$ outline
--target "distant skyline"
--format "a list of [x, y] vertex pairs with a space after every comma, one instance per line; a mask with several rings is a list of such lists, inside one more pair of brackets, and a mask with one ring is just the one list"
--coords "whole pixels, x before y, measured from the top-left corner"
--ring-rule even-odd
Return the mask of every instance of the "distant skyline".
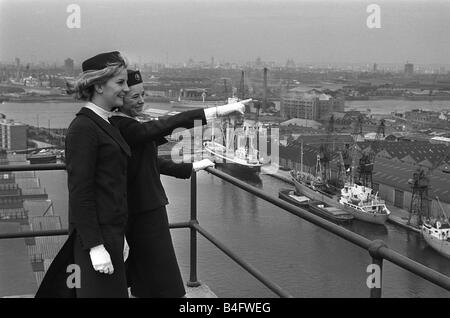
[[[62, 64], [67, 57], [74, 59], [77, 65], [90, 56], [104, 51], [119, 50], [134, 63], [155, 62], [168, 63], [185, 62], [191, 58], [196, 61], [210, 61], [212, 56], [217, 61], [243, 63], [260, 57], [264, 61], [274, 61], [283, 65], [290, 58], [301, 64], [309, 63], [334, 64], [350, 63], [359, 64], [403, 64], [407, 61], [417, 65], [424, 64], [449, 65], [450, 39], [450, 0], [390, 0], [386, 1], [346, 0], [327, 1], [319, 0], [163, 0], [123, 0], [69, 0], [0, 0], [0, 62], [13, 62], [16, 56], [24, 62], [37, 63], [41, 62]], [[368, 4], [379, 4], [381, 11], [381, 28], [369, 29], [366, 24]], [[81, 10], [81, 28], [67, 28], [66, 21], [70, 14], [66, 10], [69, 4], [78, 4]]]

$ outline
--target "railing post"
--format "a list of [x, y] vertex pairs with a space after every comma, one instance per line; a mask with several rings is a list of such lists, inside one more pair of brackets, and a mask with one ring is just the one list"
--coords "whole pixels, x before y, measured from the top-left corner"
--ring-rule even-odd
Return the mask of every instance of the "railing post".
[[382, 290], [383, 268], [383, 257], [380, 255], [379, 250], [382, 247], [388, 247], [383, 241], [379, 240], [374, 240], [369, 247], [368, 251], [372, 258], [372, 264], [371, 268], [373, 271], [372, 275], [375, 281], [371, 286], [368, 281], [367, 284], [370, 290], [370, 298], [382, 298]]
[[[196, 229], [192, 226], [190, 226], [190, 278], [186, 285], [189, 287], [197, 287], [201, 285], [197, 278], [197, 233]], [[195, 171], [193, 171], [191, 177], [191, 182], [190, 215], [191, 213], [190, 220], [190, 224], [194, 223], [198, 224], [197, 215], [197, 181], [196, 183], [197, 176]]]

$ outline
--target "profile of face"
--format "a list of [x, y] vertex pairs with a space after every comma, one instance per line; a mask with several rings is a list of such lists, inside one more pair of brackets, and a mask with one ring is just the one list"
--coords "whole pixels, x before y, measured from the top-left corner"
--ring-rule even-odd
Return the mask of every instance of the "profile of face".
[[135, 117], [141, 115], [143, 110], [145, 93], [144, 88], [142, 83], [140, 83], [129, 87], [129, 92], [125, 95], [124, 100], [123, 106], [121, 108], [122, 112], [130, 116]]
[[115, 76], [111, 78], [106, 82], [97, 86], [97, 91], [101, 96], [105, 103], [110, 109], [117, 107], [121, 107], [123, 104], [123, 99], [125, 95], [129, 92], [129, 88], [127, 84], [127, 72], [126, 68], [122, 68]]

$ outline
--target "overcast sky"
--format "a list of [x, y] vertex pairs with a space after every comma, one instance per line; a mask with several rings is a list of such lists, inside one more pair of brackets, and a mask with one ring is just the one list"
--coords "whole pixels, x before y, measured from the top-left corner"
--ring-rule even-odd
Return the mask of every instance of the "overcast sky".
[[[146, 0], [91, 0], [87, 1], [71, 0], [0, 0], [0, 62], [11, 62], [18, 56], [22, 61], [37, 63], [41, 61], [62, 63], [69, 56], [79, 63], [86, 58], [103, 51], [120, 50], [132, 61], [142, 61], [181, 62], [189, 59], [210, 61], [212, 56], [218, 61], [244, 62], [260, 56], [263, 60], [283, 62], [292, 57], [297, 62], [341, 63], [403, 63], [407, 60], [417, 64], [450, 64], [450, 0], [389, 0], [385, 1], [347, 0], [324, 1], [312, 0], [198, 0]], [[367, 16], [366, 7], [372, 3], [378, 4], [381, 9], [381, 29], [369, 29], [366, 24]], [[69, 15], [66, 11], [69, 4], [78, 4], [81, 9], [81, 28], [69, 29], [65, 23]]]

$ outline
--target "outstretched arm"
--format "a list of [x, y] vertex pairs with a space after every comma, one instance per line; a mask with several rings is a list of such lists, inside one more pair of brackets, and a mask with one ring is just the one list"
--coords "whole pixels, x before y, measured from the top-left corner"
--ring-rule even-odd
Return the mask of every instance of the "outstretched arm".
[[194, 127], [197, 123], [201, 125], [207, 124], [207, 121], [212, 120], [217, 117], [226, 116], [235, 113], [239, 113], [243, 114], [245, 110], [245, 104], [249, 103], [251, 99], [222, 106], [208, 108], [206, 109], [196, 109], [184, 112], [168, 117], [141, 123], [129, 117], [117, 116], [113, 116], [109, 119], [111, 123], [118, 127], [122, 135], [130, 146], [147, 142], [150, 140], [170, 135], [175, 128], [184, 128], [189, 129]]
[[171, 134], [174, 129], [179, 128], [184, 128], [188, 129], [193, 128], [196, 122], [202, 125], [206, 125], [206, 118], [203, 109], [195, 109], [172, 116], [166, 118], [162, 118], [141, 123], [129, 117], [114, 116], [109, 119], [116, 127], [118, 127], [122, 135], [130, 146], [148, 142], [148, 141], [163, 137]]

